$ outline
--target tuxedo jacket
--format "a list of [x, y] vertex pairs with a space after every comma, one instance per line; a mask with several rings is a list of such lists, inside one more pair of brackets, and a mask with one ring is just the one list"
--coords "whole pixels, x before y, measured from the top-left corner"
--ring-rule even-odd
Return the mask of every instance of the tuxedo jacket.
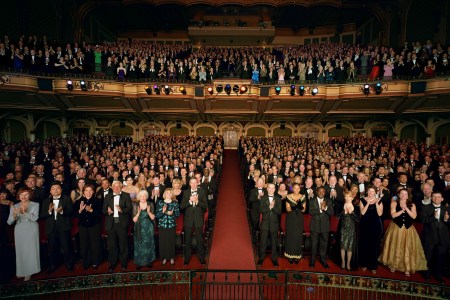
[[205, 191], [201, 187], [197, 187], [198, 200], [198, 204], [194, 206], [189, 203], [192, 192], [191, 188], [189, 188], [183, 192], [183, 196], [182, 201], [180, 205], [180, 209], [184, 211], [184, 227], [203, 227], [204, 214], [208, 207], [207, 198]]
[[330, 199], [325, 197], [324, 200], [327, 204], [327, 210], [320, 212], [320, 209], [317, 197], [316, 195], [314, 198], [310, 199], [309, 204], [309, 212], [311, 216], [310, 228], [311, 232], [326, 233], [330, 231], [330, 217], [334, 214], [334, 210], [332, 202]]
[[160, 184], [159, 185], [159, 194], [157, 197], [153, 197], [152, 199], [152, 192], [154, 189], [154, 185], [152, 184], [146, 188], [147, 191], [149, 195], [149, 200], [155, 204], [156, 206], [157, 201], [160, 200], [164, 200], [163, 195], [166, 188], [164, 185]]
[[102, 202], [100, 203], [104, 203], [105, 197], [108, 195], [113, 195], [113, 192], [111, 188], [109, 188], [105, 196], [104, 190], [101, 186], [97, 191], [95, 195], [96, 198]]
[[53, 197], [51, 196], [44, 199], [42, 204], [40, 208], [40, 218], [44, 220], [45, 224], [45, 231], [47, 235], [52, 233], [55, 229], [57, 227], [61, 228], [65, 231], [71, 230], [72, 224], [72, 219], [73, 207], [72, 200], [66, 195], [61, 195], [60, 200], [58, 206], [63, 208], [62, 213], [57, 213], [57, 217], [55, 221], [55, 214], [53, 210], [50, 214], [49, 211], [49, 207], [52, 202], [53, 204]]
[[433, 204], [430, 204], [423, 207], [421, 211], [421, 220], [424, 225], [423, 229], [422, 238], [423, 243], [425, 251], [428, 248], [437, 244], [439, 244], [445, 248], [443, 249], [447, 249], [449, 242], [449, 234], [450, 220], [444, 223], [444, 217], [446, 209], [450, 213], [449, 208], [446, 208], [442, 202], [440, 213], [439, 220], [435, 218], [435, 208]]
[[[253, 211], [259, 211], [260, 207], [260, 199], [258, 198], [259, 194], [258, 188], [256, 187], [250, 191], [248, 202], [248, 204], [249, 208]], [[264, 188], [262, 188], [263, 195], [265, 195], [267, 194], [267, 190]]]
[[[334, 200], [335, 201], [332, 201], [335, 208], [336, 210], [336, 206], [337, 206], [339, 210], [337, 213], [341, 213], [340, 212], [342, 209], [345, 201], [344, 198], [344, 189], [341, 187], [337, 185], [333, 188], [336, 190], [336, 196]], [[330, 195], [331, 191], [331, 188], [328, 184], [324, 186], [326, 193], [325, 198], [329, 198], [331, 199]]]
[[[119, 201], [119, 205], [122, 211], [118, 213], [119, 217], [119, 224], [123, 227], [127, 227], [129, 223], [130, 215], [132, 208], [132, 204], [131, 199], [129, 194], [125, 192], [121, 192]], [[105, 229], [108, 231], [113, 228], [114, 220], [114, 213], [108, 215], [108, 206], [114, 212], [114, 194], [110, 192], [105, 198], [103, 204], [103, 213], [105, 216]]]
[[282, 212], [282, 204], [281, 199], [278, 195], [274, 195], [273, 201], [275, 201], [274, 207], [270, 210], [270, 205], [269, 196], [266, 194], [260, 198], [260, 212], [262, 216], [261, 221], [260, 228], [263, 230], [267, 230], [272, 232], [274, 231], [278, 231], [280, 223], [280, 216]]

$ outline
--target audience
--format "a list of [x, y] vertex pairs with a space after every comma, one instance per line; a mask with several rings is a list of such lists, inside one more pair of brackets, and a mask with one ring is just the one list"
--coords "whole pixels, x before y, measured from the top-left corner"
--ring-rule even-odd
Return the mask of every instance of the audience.
[[225, 48], [209, 46], [196, 49], [192, 44], [162, 44], [151, 41], [130, 40], [94, 45], [84, 43], [80, 48], [77, 43], [66, 45], [64, 49], [55, 42], [51, 43], [45, 38], [31, 37], [32, 43], [24, 43], [26, 38], [22, 36], [15, 41], [6, 36], [0, 42], [0, 67], [22, 72], [53, 74], [99, 74], [101, 70], [108, 77], [119, 81], [143, 79], [156, 80], [187, 80], [205, 82], [226, 76], [252, 80], [253, 83], [276, 82], [280, 84], [291, 81], [314, 81], [322, 83], [343, 82], [356, 79], [360, 75], [371, 80], [422, 76], [426, 78], [449, 74], [448, 59], [448, 49], [439, 42], [427, 42], [428, 47], [421, 47], [420, 42], [406, 43], [404, 48], [397, 49], [392, 47], [341, 43], [330, 43], [299, 45], [287, 45], [264, 49], [260, 47], [229, 47]]
[[[336, 197], [330, 204], [341, 207], [334, 209], [340, 223], [336, 233], [341, 235], [335, 240], [340, 250], [329, 254], [334, 254], [340, 251], [341, 257], [339, 261], [343, 269], [368, 268], [375, 274], [377, 269], [378, 259], [389, 266], [393, 264], [389, 258], [394, 257], [397, 251], [391, 244], [384, 246], [382, 254], [379, 259], [380, 244], [383, 236], [383, 223], [392, 218], [391, 212], [398, 210], [397, 206], [405, 207], [402, 203], [411, 197], [405, 197], [403, 192], [397, 196], [399, 190], [415, 196], [415, 203], [420, 203], [416, 209], [425, 215], [426, 208], [431, 212], [433, 188], [440, 193], [435, 196], [445, 209], [441, 212], [442, 224], [446, 229], [446, 211], [450, 203], [450, 199], [442, 197], [449, 188], [446, 182], [450, 177], [449, 167], [450, 155], [448, 144], [441, 146], [418, 144], [410, 141], [384, 138], [344, 137], [330, 138], [328, 142], [322, 142], [309, 138], [280, 137], [270, 138], [242, 137], [239, 146], [245, 192], [251, 204], [250, 214], [254, 228], [258, 227], [257, 217], [258, 213], [254, 208], [258, 202], [258, 194], [254, 189], [265, 189], [269, 183], [274, 183], [277, 190], [282, 189], [285, 183], [290, 190], [298, 183], [307, 201], [305, 213], [313, 215], [316, 211], [314, 199]], [[404, 252], [413, 247], [415, 252], [405, 255], [410, 258], [408, 264], [396, 261], [392, 270], [400, 270], [407, 275], [424, 269], [420, 261], [420, 253], [416, 239], [411, 238]], [[429, 269], [434, 267], [431, 273], [439, 280], [442, 276], [446, 253], [436, 246], [428, 252], [440, 253], [439, 263], [435, 265], [436, 255], [427, 253], [428, 241], [424, 230], [422, 238]], [[416, 231], [414, 227], [421, 227], [421, 222], [436, 220], [429, 217], [409, 218], [402, 215], [408, 225], [403, 226], [412, 237]], [[325, 253], [335, 247], [333, 243], [327, 244], [323, 248]], [[406, 206], [414, 216], [415, 206], [411, 203]], [[329, 190], [322, 195], [317, 193], [323, 189]], [[291, 244], [286, 240], [285, 252]], [[385, 233], [385, 240], [393, 234]], [[356, 241], [357, 234], [360, 242], [358, 247]], [[334, 185], [336, 193], [331, 193]], [[314, 226], [310, 225], [312, 235]], [[328, 178], [328, 184], [322, 185]], [[290, 261], [290, 252], [286, 257]], [[343, 188], [337, 191], [336, 186]], [[345, 202], [341, 200], [344, 195]]]

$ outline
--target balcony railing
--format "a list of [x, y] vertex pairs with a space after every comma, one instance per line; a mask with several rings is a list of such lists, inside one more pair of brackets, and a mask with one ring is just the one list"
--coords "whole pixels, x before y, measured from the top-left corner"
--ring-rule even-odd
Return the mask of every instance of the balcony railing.
[[450, 299], [450, 287], [407, 281], [402, 281], [383, 278], [353, 276], [338, 274], [291, 271], [258, 271], [193, 270], [189, 271], [168, 271], [138, 272], [107, 274], [63, 278], [14, 284], [7, 284], [0, 287], [0, 299], [101, 299], [191, 299], [271, 299], [275, 300], [286, 299], [377, 299], [381, 300], [404, 299]]

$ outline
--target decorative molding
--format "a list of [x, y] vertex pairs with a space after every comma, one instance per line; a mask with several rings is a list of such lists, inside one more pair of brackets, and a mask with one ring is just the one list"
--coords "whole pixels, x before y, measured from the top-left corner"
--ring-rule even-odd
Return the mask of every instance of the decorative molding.
[[8, 75], [4, 75], [0, 74], [0, 85], [9, 84], [10, 84], [11, 80], [10, 76]]

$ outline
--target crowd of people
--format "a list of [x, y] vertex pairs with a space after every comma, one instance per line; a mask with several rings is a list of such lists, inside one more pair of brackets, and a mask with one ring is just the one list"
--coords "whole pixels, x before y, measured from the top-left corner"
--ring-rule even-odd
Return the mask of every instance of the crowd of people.
[[361, 78], [372, 80], [381, 79], [430, 77], [449, 74], [448, 58], [450, 47], [445, 48], [441, 43], [428, 41], [422, 45], [420, 42], [407, 43], [402, 47], [383, 47], [368, 45], [333, 43], [279, 46], [270, 48], [254, 47], [195, 47], [191, 44], [165, 44], [148, 41], [134, 40], [118, 41], [113, 43], [87, 44], [70, 43], [63, 45], [54, 41], [49, 41], [47, 37], [23, 36], [13, 40], [5, 36], [0, 41], [0, 68], [28, 72], [35, 74], [92, 74], [122, 81], [147, 80], [209, 82], [225, 76], [252, 80], [253, 83], [281, 83], [297, 81], [306, 81], [322, 83], [341, 83]]
[[[375, 274], [379, 263], [386, 265], [392, 272], [401, 271], [407, 277], [419, 270], [427, 280], [431, 273], [441, 284], [445, 265], [449, 266], [448, 255], [450, 216], [450, 149], [448, 145], [437, 147], [398, 139], [356, 137], [350, 138], [331, 138], [327, 143], [308, 138], [266, 138], [242, 137], [239, 148], [243, 167], [242, 171], [254, 241], [260, 234], [258, 265], [262, 264], [265, 259], [269, 235], [271, 240], [271, 257], [274, 267], [278, 266], [278, 237], [280, 226], [285, 228], [284, 256], [292, 263], [297, 263], [303, 257], [305, 225], [311, 238], [311, 254], [309, 265], [314, 268], [317, 254], [323, 267], [328, 268], [327, 256], [332, 256], [342, 269], [350, 271], [359, 268], [370, 270]], [[332, 220], [339, 221], [334, 250], [329, 240]], [[280, 224], [282, 213], [286, 213], [285, 224]], [[421, 240], [416, 227], [422, 230]]]
[[[158, 254], [164, 266], [169, 260], [171, 266], [175, 264], [176, 223], [182, 220], [185, 240], [184, 255], [184, 264], [189, 264], [191, 256], [191, 239], [195, 236], [200, 264], [205, 264], [204, 228], [205, 214], [213, 215], [214, 211], [223, 151], [223, 141], [221, 137], [174, 137], [150, 136], [138, 142], [126, 137], [112, 136], [94, 136], [76, 135], [72, 137], [2, 144], [0, 152], [0, 177], [2, 181], [0, 192], [0, 257], [7, 246], [13, 242], [16, 254], [16, 275], [28, 282], [32, 275], [41, 271], [41, 258], [48, 263], [47, 273], [52, 273], [63, 261], [68, 271], [72, 271], [75, 263], [74, 250], [71, 233], [73, 226], [78, 226], [79, 252], [84, 269], [97, 268], [102, 262], [101, 234], [106, 234], [109, 269], [112, 273], [120, 262], [122, 270], [126, 270], [129, 260], [128, 239], [130, 227], [133, 233], [134, 262], [138, 268], [151, 267]], [[42, 223], [48, 244], [45, 253], [40, 253], [40, 241], [44, 238], [37, 222]], [[7, 233], [9, 225], [14, 225], [14, 238], [9, 241]], [[159, 249], [155, 249], [155, 235], [158, 231]]]

